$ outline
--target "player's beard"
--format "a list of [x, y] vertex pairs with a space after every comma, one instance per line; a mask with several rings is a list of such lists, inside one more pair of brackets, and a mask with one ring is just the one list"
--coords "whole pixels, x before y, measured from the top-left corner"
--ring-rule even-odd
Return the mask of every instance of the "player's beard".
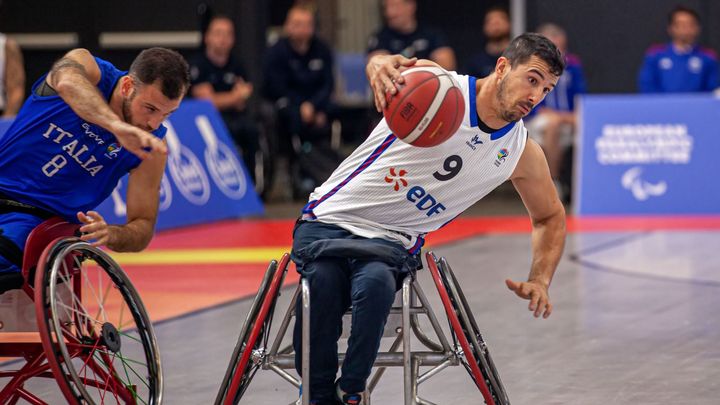
[[127, 97], [123, 99], [122, 105], [122, 109], [123, 119], [126, 123], [138, 126], [133, 122], [133, 118], [131, 108], [131, 104], [138, 92], [133, 88], [132, 93]]
[[506, 83], [507, 75], [499, 82], [496, 98], [500, 107], [500, 116], [504, 121], [509, 122], [514, 122], [518, 121], [522, 118], [522, 114], [510, 108], [508, 108], [506, 100]]

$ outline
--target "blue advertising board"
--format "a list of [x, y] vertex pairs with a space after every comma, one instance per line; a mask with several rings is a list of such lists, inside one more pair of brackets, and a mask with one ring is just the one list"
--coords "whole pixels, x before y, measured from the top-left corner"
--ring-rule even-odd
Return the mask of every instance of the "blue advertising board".
[[[166, 137], [169, 151], [166, 170], [161, 185], [157, 230], [232, 218], [263, 214], [263, 205], [254, 190], [252, 181], [234, 147], [224, 123], [214, 107], [207, 101], [189, 100], [183, 102], [179, 108], [164, 124], [168, 129]], [[127, 175], [118, 184], [112, 195], [97, 208], [108, 223], [124, 223], [126, 211], [125, 197], [127, 186]], [[12, 120], [1, 120], [0, 125], [0, 137], [11, 124]]]
[[709, 95], [588, 95], [580, 97], [579, 112], [580, 126], [576, 156], [574, 198], [577, 213], [581, 215], [610, 214], [697, 214], [720, 214], [720, 182], [714, 179], [720, 171], [718, 152], [720, 148], [720, 99]]

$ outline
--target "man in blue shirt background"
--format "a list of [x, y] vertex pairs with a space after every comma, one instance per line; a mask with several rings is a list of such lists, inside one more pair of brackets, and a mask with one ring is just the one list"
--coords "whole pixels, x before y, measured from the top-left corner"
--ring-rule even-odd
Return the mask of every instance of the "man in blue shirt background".
[[[188, 63], [176, 52], [162, 48], [151, 48], [140, 53], [126, 73], [84, 49], [72, 50], [54, 64], [50, 72], [35, 83], [28, 98], [9, 129], [0, 139], [0, 291], [20, 287], [23, 280], [19, 273], [26, 239], [31, 230], [49, 216], [60, 216], [67, 220], [82, 223], [83, 239], [116, 251], [138, 251], [144, 249], [152, 238], [158, 209], [159, 189], [165, 166], [167, 149], [163, 138], [166, 131], [161, 123], [178, 107], [189, 85]], [[119, 179], [129, 172], [127, 199], [127, 222], [123, 225], [108, 225], [100, 214], [92, 210], [112, 193]]]
[[700, 46], [696, 44], [701, 28], [699, 15], [693, 10], [682, 6], [676, 6], [669, 15], [668, 33], [671, 39], [670, 43], [651, 46], [646, 52], [644, 62], [640, 71], [638, 80], [639, 90], [644, 93], [683, 92], [710, 92], [719, 87], [717, 54], [711, 49]]

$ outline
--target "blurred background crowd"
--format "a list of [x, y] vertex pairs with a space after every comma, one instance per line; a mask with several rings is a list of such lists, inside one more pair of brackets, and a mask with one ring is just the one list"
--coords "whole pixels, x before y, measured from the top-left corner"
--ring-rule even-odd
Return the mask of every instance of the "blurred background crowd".
[[430, 59], [449, 70], [481, 77], [488, 75], [511, 37], [524, 31], [538, 31], [552, 40], [566, 56], [567, 68], [554, 91], [525, 120], [531, 135], [543, 146], [560, 196], [570, 203], [574, 146], [577, 130], [576, 98], [585, 93], [673, 93], [714, 92], [719, 88], [716, 48], [720, 47], [720, 28], [712, 24], [720, 19], [720, 1], [638, 0], [631, 2], [580, 2], [568, 0], [445, 1], [399, 0], [178, 0], [171, 3], [148, 1], [6, 1], [0, 4], [0, 105], [3, 117], [14, 117], [34, 81], [50, 68], [53, 61], [72, 48], [83, 47], [125, 69], [140, 50], [155, 45], [177, 49], [190, 61], [192, 81], [189, 97], [210, 100], [221, 114], [238, 151], [255, 182], [255, 189], [266, 203], [305, 200], [310, 191], [325, 180], [341, 160], [361, 142], [381, 117], [373, 108], [364, 70], [366, 59], [374, 54], [387, 53]]

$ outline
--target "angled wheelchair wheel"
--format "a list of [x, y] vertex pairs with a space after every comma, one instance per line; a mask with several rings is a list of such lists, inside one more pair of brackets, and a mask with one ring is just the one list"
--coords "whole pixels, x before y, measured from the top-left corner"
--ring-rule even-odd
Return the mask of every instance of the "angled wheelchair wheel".
[[444, 306], [450, 325], [450, 330], [456, 345], [459, 345], [462, 350], [462, 355], [460, 359], [483, 396], [487, 405], [509, 405], [508, 401], [494, 366], [489, 358], [489, 353], [473, 319], [472, 324], [469, 319], [471, 315], [466, 311], [469, 307], [461, 296], [454, 276], [444, 260], [439, 262], [432, 253], [427, 253], [426, 258], [430, 272]]
[[[463, 332], [467, 338], [473, 350], [473, 354], [478, 361], [478, 365], [485, 379], [486, 384], [490, 390], [496, 404], [501, 405], [510, 404], [507, 395], [491, 356], [488, 348], [482, 336], [470, 307], [450, 266], [445, 258], [440, 258], [438, 262], [440, 273], [449, 296], [457, 313]], [[469, 372], [469, 367], [465, 365]]]
[[35, 278], [35, 296], [36, 314], [42, 345], [55, 378], [68, 403], [73, 404], [160, 404], [162, 400], [162, 378], [160, 357], [152, 325], [140, 297], [125, 273], [107, 253], [80, 240], [59, 238], [49, 245], [40, 257]]
[[271, 328], [275, 305], [289, 264], [289, 255], [285, 254], [279, 263], [273, 260], [268, 267], [243, 325], [229, 365], [215, 401], [216, 405], [221, 405], [237, 404], [243, 396], [255, 374], [262, 364], [268, 343], [269, 332]]

